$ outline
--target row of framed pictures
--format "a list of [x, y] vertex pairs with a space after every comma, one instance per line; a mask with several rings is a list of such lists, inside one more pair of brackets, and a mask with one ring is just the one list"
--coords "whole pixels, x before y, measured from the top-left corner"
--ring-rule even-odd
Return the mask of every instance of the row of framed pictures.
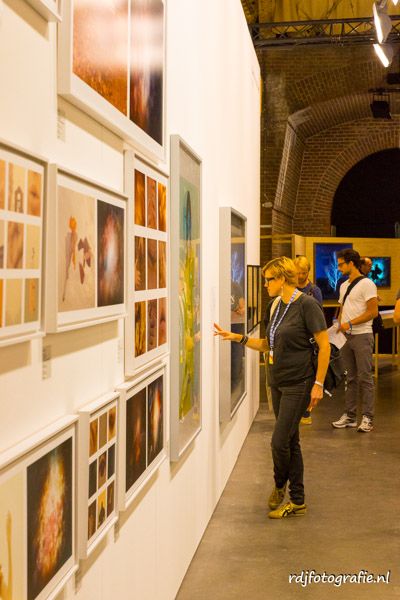
[[77, 569], [79, 560], [87, 558], [117, 521], [119, 512], [127, 509], [144, 485], [155, 473], [167, 456], [165, 433], [165, 401], [168, 382], [168, 368], [165, 362], [135, 380], [122, 385], [116, 390], [81, 408], [76, 415], [67, 416], [16, 446], [0, 455], [0, 556], [2, 597], [13, 597], [23, 600], [36, 600], [55, 597]]
[[165, 48], [166, 26], [166, 0], [122, 0], [113, 3], [91, 2], [84, 0], [26, 0], [45, 20], [58, 22], [58, 93], [126, 141], [132, 144], [151, 160], [165, 160]]
[[[200, 399], [201, 363], [201, 158], [178, 136], [171, 136], [172, 226], [170, 237], [169, 176], [139, 158], [132, 150], [125, 153], [125, 195], [98, 184], [7, 144], [0, 144], [0, 345], [14, 344], [41, 335], [85, 327], [120, 318], [125, 318], [125, 375], [131, 377], [172, 350], [174, 379], [174, 397], [178, 397], [177, 436], [182, 442], [171, 450], [176, 459], [198, 431], [201, 421]], [[168, 329], [171, 314], [171, 341]], [[174, 292], [170, 298], [170, 283]]]

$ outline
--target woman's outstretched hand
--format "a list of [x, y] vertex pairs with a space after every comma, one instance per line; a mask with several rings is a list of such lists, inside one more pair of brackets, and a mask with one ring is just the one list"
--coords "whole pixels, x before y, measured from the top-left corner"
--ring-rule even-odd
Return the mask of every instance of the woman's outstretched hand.
[[223, 330], [217, 323], [214, 323], [214, 336], [219, 336], [225, 341], [233, 341], [238, 342], [243, 337], [239, 334], [236, 334], [232, 332]]

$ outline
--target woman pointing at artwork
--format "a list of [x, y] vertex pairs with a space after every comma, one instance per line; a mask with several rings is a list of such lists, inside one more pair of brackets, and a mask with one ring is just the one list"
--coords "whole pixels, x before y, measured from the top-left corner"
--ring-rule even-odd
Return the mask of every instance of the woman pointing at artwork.
[[[267, 262], [262, 271], [269, 296], [275, 298], [268, 307], [266, 318], [266, 339], [256, 339], [223, 330], [218, 324], [214, 324], [214, 335], [218, 335], [224, 340], [240, 344], [256, 351], [265, 353], [268, 369], [268, 380], [271, 387], [272, 400], [276, 421], [271, 442], [275, 484], [268, 502], [271, 512], [267, 515], [273, 519], [305, 514], [307, 508], [304, 499], [303, 462], [299, 438], [299, 422], [305, 410], [314, 408], [323, 397], [323, 386], [329, 362], [330, 347], [324, 314], [321, 308], [314, 298], [300, 292], [296, 287], [296, 268], [292, 260], [286, 257], [280, 257]], [[315, 373], [312, 360], [313, 350], [310, 340], [313, 336], [319, 348], [317, 372]], [[282, 505], [285, 495], [288, 482], [290, 501]]]

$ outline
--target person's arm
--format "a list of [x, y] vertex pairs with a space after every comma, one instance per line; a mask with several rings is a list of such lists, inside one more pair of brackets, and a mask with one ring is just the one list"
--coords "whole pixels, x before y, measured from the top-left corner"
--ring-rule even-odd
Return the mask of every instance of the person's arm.
[[378, 301], [377, 297], [369, 299], [366, 303], [367, 307], [365, 312], [355, 318], [351, 319], [351, 321], [340, 324], [339, 330], [343, 332], [348, 331], [352, 326], [364, 323], [373, 319], [378, 315]]
[[398, 299], [397, 300], [395, 306], [393, 318], [394, 322], [396, 325], [400, 324], [400, 298]]
[[[238, 343], [242, 340], [242, 335], [238, 334], [228, 331], [223, 330], [217, 323], [214, 323], [214, 336], [219, 336], [225, 341], [229, 341]], [[268, 344], [266, 339], [262, 339], [248, 338], [246, 345], [246, 347], [251, 349], [262, 353], [268, 351]]]
[[323, 397], [323, 385], [329, 364], [330, 354], [331, 351], [327, 329], [319, 332], [314, 333], [313, 336], [319, 348], [317, 370], [314, 384], [311, 391], [311, 399], [308, 410], [312, 410]]

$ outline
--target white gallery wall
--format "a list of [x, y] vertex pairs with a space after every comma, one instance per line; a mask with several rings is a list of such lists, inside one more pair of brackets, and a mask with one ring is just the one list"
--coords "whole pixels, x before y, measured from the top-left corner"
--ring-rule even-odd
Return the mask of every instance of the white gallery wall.
[[[231, 206], [247, 217], [247, 263], [259, 264], [259, 164], [260, 79], [258, 64], [239, 0], [167, 0], [166, 112], [167, 135], [178, 133], [202, 159], [202, 195], [203, 243], [202, 266], [202, 381], [203, 429], [179, 463], [173, 464], [166, 461], [127, 511], [121, 514], [115, 530], [99, 546], [88, 560], [81, 563], [78, 575], [69, 582], [60, 597], [80, 600], [111, 599], [169, 600], [174, 598], [199, 542], [231, 472], [258, 407], [258, 356], [247, 350], [247, 396], [232, 420], [226, 425], [220, 426], [218, 410], [218, 341], [212, 336], [212, 322], [218, 318], [218, 290], [219, 206]], [[0, 0], [0, 138], [107, 186], [123, 191], [123, 141], [84, 113], [57, 96], [57, 32], [55, 24], [48, 24], [23, 0]], [[124, 380], [123, 325], [120, 321], [47, 336], [17, 345], [0, 348], [0, 452], [65, 414], [73, 413], [84, 404], [113, 389]], [[51, 360], [42, 363], [43, 347]], [[167, 163], [161, 167], [169, 172], [169, 146]]]

